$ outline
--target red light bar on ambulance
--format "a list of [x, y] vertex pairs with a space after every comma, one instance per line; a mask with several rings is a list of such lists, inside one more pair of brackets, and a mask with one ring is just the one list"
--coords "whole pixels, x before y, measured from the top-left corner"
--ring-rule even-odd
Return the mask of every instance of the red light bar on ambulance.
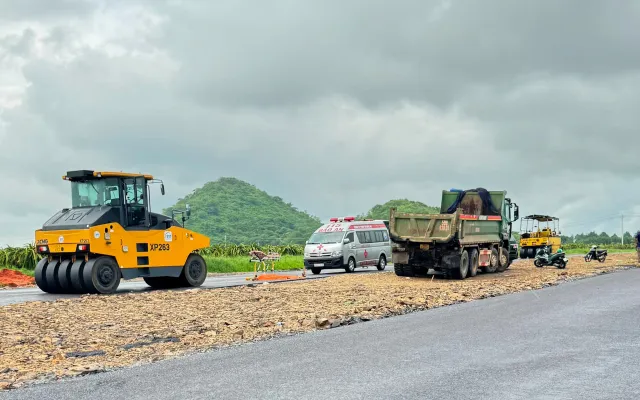
[[333, 217], [335, 218], [330, 218], [330, 222], [338, 222], [338, 218], [337, 218]]
[[344, 221], [346, 222], [350, 222], [355, 220], [355, 217], [349, 216], [351, 217], [344, 217]]

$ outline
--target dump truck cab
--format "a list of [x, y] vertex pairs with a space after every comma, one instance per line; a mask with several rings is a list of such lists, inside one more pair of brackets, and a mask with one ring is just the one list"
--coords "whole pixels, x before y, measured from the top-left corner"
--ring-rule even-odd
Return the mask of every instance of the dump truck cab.
[[99, 293], [109, 293], [115, 291], [121, 278], [128, 279], [143, 277], [148, 284], [154, 287], [199, 286], [206, 276], [206, 263], [195, 251], [209, 246], [209, 238], [186, 229], [182, 226], [190, 215], [190, 209], [176, 212], [182, 215], [182, 225], [175, 220], [175, 211], [170, 217], [150, 211], [150, 183], [160, 183], [160, 191], [164, 196], [164, 183], [150, 175], [119, 172], [99, 172], [88, 170], [68, 171], [62, 178], [70, 183], [71, 195], [71, 207], [62, 209], [49, 219], [35, 233], [36, 251], [44, 257], [39, 263], [35, 272], [36, 282], [42, 290], [54, 293], [80, 292]]

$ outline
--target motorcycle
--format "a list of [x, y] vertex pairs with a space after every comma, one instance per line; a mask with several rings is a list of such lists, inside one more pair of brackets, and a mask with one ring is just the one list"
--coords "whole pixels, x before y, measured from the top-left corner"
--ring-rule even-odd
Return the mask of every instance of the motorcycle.
[[607, 256], [608, 256], [608, 251], [605, 249], [599, 250], [597, 245], [593, 245], [585, 256], [585, 261], [588, 262], [595, 258], [596, 259], [600, 262], [604, 262], [605, 261]]
[[568, 260], [564, 251], [560, 252], [561, 253], [550, 254], [547, 248], [543, 246], [537, 253], [534, 260], [534, 265], [539, 268], [546, 266], [554, 266], [561, 270], [567, 267]]

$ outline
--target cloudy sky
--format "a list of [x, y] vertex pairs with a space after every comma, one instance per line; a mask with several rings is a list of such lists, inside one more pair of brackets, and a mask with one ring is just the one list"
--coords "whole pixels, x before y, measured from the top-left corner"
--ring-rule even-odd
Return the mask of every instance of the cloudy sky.
[[620, 232], [620, 219], [611, 218], [626, 212], [625, 229], [640, 230], [640, 187], [640, 28], [640, 2], [636, 0], [543, 0], [532, 2], [505, 0], [324, 0], [218, 1], [178, 0], [0, 0], [0, 173], [3, 185], [0, 198], [0, 245], [25, 243], [48, 217], [69, 203], [69, 187], [60, 177], [71, 169], [120, 170], [151, 173], [165, 180], [167, 195], [154, 197], [157, 210], [205, 183], [225, 175], [241, 178], [322, 218], [359, 213], [392, 198], [408, 198], [438, 205], [441, 189], [482, 187], [507, 191], [524, 213], [546, 213], [560, 216], [566, 234], [592, 230]]

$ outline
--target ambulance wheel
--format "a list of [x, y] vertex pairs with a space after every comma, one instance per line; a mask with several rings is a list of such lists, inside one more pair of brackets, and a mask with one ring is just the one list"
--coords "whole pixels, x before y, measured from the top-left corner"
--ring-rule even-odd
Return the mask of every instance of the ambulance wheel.
[[348, 263], [346, 267], [345, 266], [345, 271], [348, 273], [352, 273], [355, 271], [356, 265], [355, 259], [352, 257], [350, 257], [348, 261]]
[[387, 261], [385, 255], [381, 255], [379, 261], [377, 265], [377, 268], [380, 272], [381, 271], [385, 270], [387, 263]]
[[313, 267], [312, 266], [311, 271], [314, 275], [320, 274], [322, 270], [321, 268]]

